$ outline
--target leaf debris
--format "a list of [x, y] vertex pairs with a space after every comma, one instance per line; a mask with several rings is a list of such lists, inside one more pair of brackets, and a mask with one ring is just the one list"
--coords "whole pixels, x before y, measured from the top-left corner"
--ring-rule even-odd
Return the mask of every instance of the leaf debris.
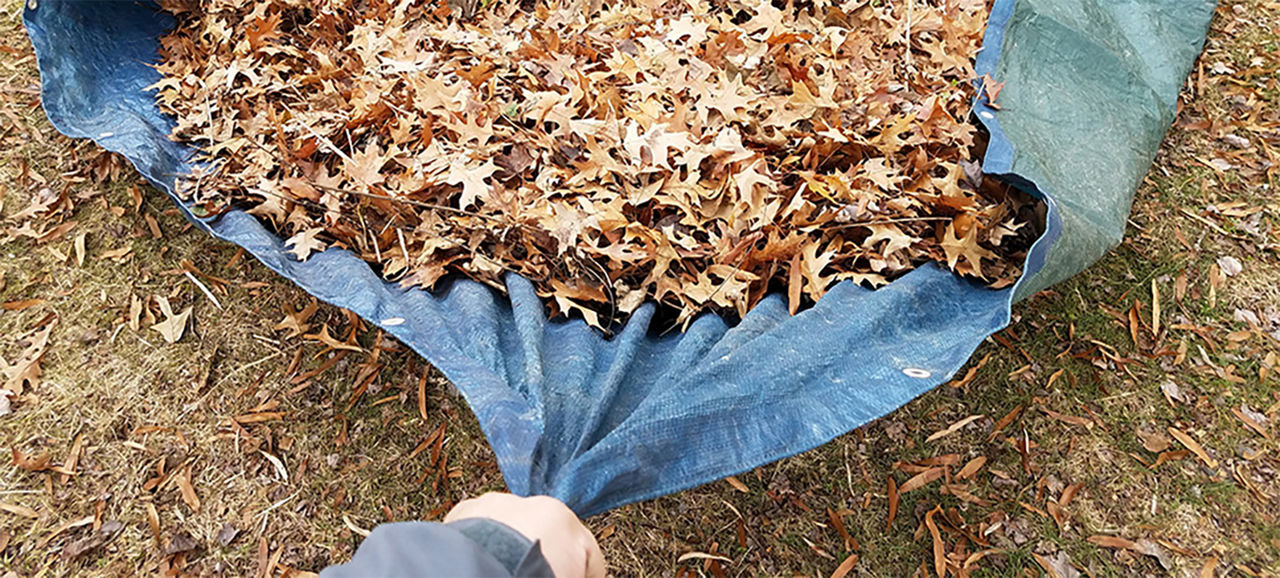
[[[705, 309], [741, 316], [771, 291], [786, 292], [794, 312], [843, 280], [877, 287], [931, 260], [1000, 288], [1012, 283], [1031, 239], [1031, 201], [973, 169], [984, 145], [967, 116], [976, 92], [971, 60], [981, 44], [988, 9], [982, 0], [901, 2], [799, 1], [781, 7], [759, 0], [722, 0], [708, 4], [631, 0], [588, 7], [550, 0], [492, 3], [475, 13], [407, 0], [323, 1], [167, 0], [161, 4], [179, 23], [162, 41], [161, 80], [153, 86], [159, 105], [177, 118], [175, 137], [199, 148], [209, 168], [178, 183], [182, 192], [207, 215], [241, 205], [279, 231], [299, 261], [331, 245], [353, 249], [391, 280], [432, 289], [448, 273], [460, 273], [499, 288], [507, 271], [532, 279], [552, 314], [574, 314], [603, 329], [623, 319], [648, 299], [669, 307], [683, 323]], [[994, 99], [1002, 86], [988, 79], [986, 95]]]

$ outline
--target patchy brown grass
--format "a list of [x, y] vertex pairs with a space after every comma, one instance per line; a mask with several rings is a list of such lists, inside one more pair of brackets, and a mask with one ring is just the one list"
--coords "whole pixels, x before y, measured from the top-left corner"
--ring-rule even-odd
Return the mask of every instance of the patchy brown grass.
[[[1096, 576], [1180, 574], [1213, 567], [1217, 576], [1280, 574], [1277, 357], [1280, 353], [1280, 296], [1276, 289], [1280, 216], [1267, 157], [1280, 149], [1276, 4], [1252, 1], [1223, 7], [1186, 108], [1138, 197], [1127, 242], [1088, 272], [1018, 306], [1013, 325], [977, 352], [974, 379], [958, 387], [943, 386], [899, 411], [823, 447], [723, 482], [617, 510], [587, 521], [601, 535], [613, 572], [620, 575], [827, 575], [855, 552], [854, 575], [933, 575], [932, 540], [924, 520], [937, 505], [944, 548], [960, 557], [993, 550], [974, 565], [974, 576], [1041, 576], [1054, 559]], [[38, 110], [32, 58], [12, 9], [1, 23], [11, 50], [0, 53], [0, 304], [42, 299], [31, 307], [0, 312], [0, 357], [13, 363], [52, 314], [57, 315], [39, 382], [13, 399], [13, 414], [0, 418], [0, 439], [10, 448], [66, 468], [76, 438], [82, 443], [72, 476], [0, 467], [0, 569], [22, 575], [136, 575], [178, 566], [193, 574], [236, 575], [318, 569], [349, 557], [363, 529], [385, 520], [436, 519], [454, 501], [502, 486], [501, 477], [469, 411], [434, 371], [393, 341], [382, 340], [378, 375], [353, 403], [379, 335], [337, 309], [321, 306], [308, 323], [312, 333], [325, 324], [340, 340], [353, 331], [361, 347], [310, 380], [295, 379], [338, 354], [319, 342], [274, 329], [286, 306], [304, 307], [310, 298], [233, 249], [188, 228], [163, 197], [144, 188], [136, 210], [129, 170], [107, 163], [89, 146], [55, 136]], [[12, 217], [44, 189], [68, 192], [69, 208], [33, 221], [40, 227], [75, 221], [74, 229], [41, 243], [21, 236]], [[128, 327], [135, 296], [157, 314], [156, 296], [168, 297], [177, 312], [192, 306], [194, 322], [174, 345], [146, 326]], [[953, 462], [945, 477], [902, 495], [895, 522], [888, 528], [888, 477], [900, 486], [940, 456]], [[123, 527], [108, 543], [71, 557], [94, 533], [114, 520]], [[184, 260], [205, 275], [221, 310], [181, 272]], [[1200, 444], [1216, 468], [1183, 447], [1169, 428]], [[1244, 409], [1266, 418], [1263, 437], [1236, 416]], [[981, 456], [987, 463], [969, 480], [955, 480], [962, 465]], [[1226, 255], [1241, 261], [1241, 273], [1228, 278], [1218, 263]], [[929, 436], [971, 416], [983, 416], [933, 442]], [[984, 503], [942, 491], [949, 478]], [[692, 551], [724, 556], [729, 562], [678, 558]], [[77, 264], [74, 238], [85, 234], [86, 260]], [[1152, 316], [1153, 284], [1162, 307], [1158, 333]], [[426, 375], [426, 412], [418, 410], [418, 382]], [[828, 511], [838, 518], [858, 547], [845, 543]], [[225, 525], [237, 532], [228, 544], [218, 539]], [[195, 502], [182, 491], [188, 467]], [[1020, 408], [1018, 417], [997, 431], [1001, 418]], [[1230, 162], [1229, 171], [1210, 168], [1216, 158]], [[162, 237], [154, 239], [147, 217], [155, 219]], [[102, 258], [128, 246], [125, 259]]]

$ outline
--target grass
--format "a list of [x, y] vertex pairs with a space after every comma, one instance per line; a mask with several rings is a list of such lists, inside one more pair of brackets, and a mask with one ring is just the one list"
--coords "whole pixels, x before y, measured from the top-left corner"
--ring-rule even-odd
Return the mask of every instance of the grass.
[[[1280, 574], [1277, 384], [1280, 210], [1263, 160], [1280, 148], [1276, 7], [1253, 0], [1221, 9], [1192, 94], [1138, 196], [1125, 243], [1088, 271], [1017, 306], [1012, 326], [978, 350], [973, 361], [987, 360], [963, 387], [943, 386], [884, 418], [819, 448], [736, 477], [746, 493], [723, 481], [590, 518], [616, 575], [827, 575], [851, 553], [831, 521], [832, 510], [858, 543], [855, 575], [898, 576], [933, 572], [932, 542], [922, 520], [937, 505], [945, 511], [943, 539], [949, 552], [994, 551], [974, 564], [972, 576], [1047, 576], [1041, 561], [1063, 556], [1078, 569], [1098, 577], [1216, 572], [1216, 576]], [[307, 305], [309, 297], [230, 247], [189, 228], [163, 198], [91, 146], [57, 137], [38, 110], [32, 58], [12, 9], [3, 22], [11, 49], [0, 53], [0, 113], [0, 302], [45, 301], [0, 315], [0, 357], [13, 363], [56, 312], [40, 382], [14, 398], [14, 413], [0, 418], [0, 438], [10, 448], [66, 465], [77, 437], [83, 441], [73, 476], [0, 468], [0, 568], [22, 575], [132, 575], [178, 568], [197, 574], [246, 575], [316, 570], [349, 557], [364, 530], [384, 520], [437, 519], [456, 500], [503, 487], [500, 473], [471, 413], [440, 376], [392, 340], [382, 341], [378, 376], [353, 404], [378, 333], [332, 307], [321, 306], [308, 323], [344, 337], [353, 329], [365, 353], [349, 354], [309, 381], [289, 377], [321, 366], [338, 354], [316, 342], [274, 329], [287, 308]], [[905, 484], [918, 461], [952, 454], [962, 464], [982, 456], [988, 461], [965, 489], [985, 503], [967, 502], [937, 481], [903, 495], [894, 525], [888, 527], [887, 477]], [[166, 296], [178, 312], [192, 306], [194, 322], [176, 344], [146, 327], [130, 328], [132, 302]], [[77, 222], [67, 234], [39, 243], [17, 233], [22, 223], [10, 219], [44, 188], [67, 192], [70, 203], [32, 226]], [[110, 542], [73, 557], [62, 554], [111, 520], [124, 526]], [[1171, 566], [1131, 549], [1097, 545], [1097, 535], [1154, 543]], [[1244, 406], [1269, 418], [1267, 438], [1247, 428], [1234, 413]], [[1173, 439], [1170, 427], [1191, 437], [1219, 464], [1214, 469]], [[224, 283], [205, 278], [221, 309], [181, 272], [184, 262]], [[1244, 85], [1210, 72], [1218, 61], [1251, 73]], [[1074, 483], [1081, 488], [1057, 522], [1048, 511]], [[240, 425], [233, 419], [265, 408], [282, 418]], [[1244, 264], [1234, 278], [1214, 272], [1227, 254]], [[985, 416], [931, 443], [928, 436], [972, 415]], [[1219, 173], [1201, 161], [1228, 157], [1239, 169]], [[1235, 150], [1221, 138], [1228, 133], [1250, 139], [1251, 150]], [[1154, 331], [1152, 282], [1160, 295], [1162, 329]], [[733, 561], [677, 560], [690, 552], [713, 553]], [[997, 421], [1020, 407], [1020, 416], [993, 436]], [[77, 263], [74, 238], [85, 234], [86, 259]], [[187, 468], [199, 508], [182, 494]], [[418, 381], [426, 375], [425, 413], [418, 409]], [[1137, 305], [1138, 341], [1132, 339], [1129, 311]], [[1253, 312], [1261, 326], [1241, 322], [1237, 310]], [[237, 534], [225, 544], [217, 538], [228, 526]], [[1161, 450], [1177, 458], [1155, 466]], [[128, 246], [124, 259], [102, 258]]]

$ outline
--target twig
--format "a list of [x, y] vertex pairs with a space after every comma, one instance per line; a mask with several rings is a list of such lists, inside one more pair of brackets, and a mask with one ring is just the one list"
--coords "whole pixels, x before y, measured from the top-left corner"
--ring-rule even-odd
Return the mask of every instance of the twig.
[[912, 0], [906, 0], [905, 13], [905, 41], [906, 47], [905, 62], [908, 69], [913, 68], [911, 38], [911, 22]]
[[327, 147], [332, 152], [337, 155], [348, 163], [355, 164], [355, 160], [340, 149], [329, 139], [318, 132], [309, 125], [300, 120], [296, 112], [286, 104], [284, 108], [290, 112], [296, 123], [311, 133], [314, 138], [321, 144]]
[[823, 228], [827, 230], [846, 228], [865, 227], [880, 225], [897, 224], [916, 222], [929, 222], [952, 221], [953, 219], [946, 217], [940, 217], [926, 216], [924, 217], [911, 217], [891, 219], [887, 219], [875, 221], [864, 221], [827, 226]]
[[195, 284], [206, 297], [208, 297], [219, 310], [223, 310], [222, 306], [218, 300], [207, 287], [194, 276], [190, 271], [184, 270], [183, 273], [191, 282]]
[[278, 356], [284, 355], [284, 352], [280, 350], [276, 350], [276, 351], [264, 357], [257, 360], [241, 366], [233, 370], [220, 378], [214, 385], [215, 387], [221, 384], [231, 377], [241, 372], [252, 368]]

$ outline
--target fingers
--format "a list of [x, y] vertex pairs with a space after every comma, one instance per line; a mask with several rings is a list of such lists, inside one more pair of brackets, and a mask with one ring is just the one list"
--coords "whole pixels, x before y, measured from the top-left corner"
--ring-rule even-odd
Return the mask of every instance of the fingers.
[[520, 497], [504, 493], [492, 493], [458, 503], [445, 517], [445, 523], [468, 518], [487, 518], [503, 523], [532, 540], [540, 542], [542, 554], [558, 578], [604, 578], [606, 569], [603, 554], [594, 536], [565, 504], [549, 496]]
[[594, 535], [588, 530], [584, 526], [583, 529], [586, 535], [587, 544], [586, 569], [584, 575], [587, 578], [605, 578], [607, 569], [602, 550], [599, 545]]

